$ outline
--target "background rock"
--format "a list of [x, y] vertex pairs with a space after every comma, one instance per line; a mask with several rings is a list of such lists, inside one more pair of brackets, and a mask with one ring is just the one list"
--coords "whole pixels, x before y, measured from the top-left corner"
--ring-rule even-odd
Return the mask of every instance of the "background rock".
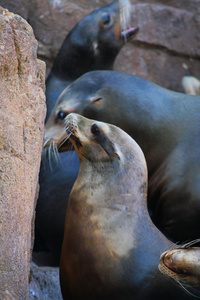
[[31, 280], [29, 288], [29, 300], [61, 300], [63, 299], [61, 294], [59, 278], [59, 268], [53, 267], [40, 267], [36, 265], [36, 264], [32, 262], [31, 265]]
[[[119, 55], [115, 65], [116, 70], [123, 71], [141, 76], [150, 80], [160, 85], [174, 90], [183, 91], [181, 85], [181, 78], [188, 73], [200, 79], [200, 0], [183, 0], [179, 1], [173, 0], [131, 0], [132, 6], [132, 23], [140, 27], [140, 31], [132, 43], [126, 45]], [[97, 7], [106, 5], [112, 2], [111, 0], [77, 0], [73, 1], [63, 0], [1, 0], [1, 5], [16, 13], [22, 15], [32, 26], [37, 39], [39, 43], [38, 55], [47, 63], [47, 74], [52, 64], [54, 59], [66, 35], [80, 19]]]
[[0, 8], [0, 121], [0, 219], [0, 243], [1, 247], [0, 256], [0, 299], [28, 299], [28, 288], [33, 241], [33, 228], [35, 207], [38, 189], [38, 177], [43, 140], [43, 127], [46, 110], [44, 91], [45, 67], [44, 62], [37, 60], [37, 44], [32, 29], [27, 22], [17, 15], [12, 14]]

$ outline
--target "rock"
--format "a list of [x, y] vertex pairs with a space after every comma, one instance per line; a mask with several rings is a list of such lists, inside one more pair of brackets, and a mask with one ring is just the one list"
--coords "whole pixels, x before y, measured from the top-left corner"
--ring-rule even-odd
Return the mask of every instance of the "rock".
[[29, 288], [29, 300], [61, 300], [63, 299], [61, 293], [59, 279], [59, 268], [57, 267], [39, 267], [34, 263], [32, 261], [31, 266], [31, 280]]
[[[185, 0], [180, 1], [172, 0], [156, 0], [152, 2], [151, 0], [133, 0], [132, 3], [132, 23], [140, 27], [140, 31], [132, 43], [123, 48], [119, 55], [115, 65], [116, 70], [128, 72], [150, 80], [160, 85], [173, 90], [183, 91], [181, 83], [182, 77], [188, 73], [200, 79], [200, 0], [195, 0], [191, 1]], [[50, 69], [57, 53], [66, 35], [79, 20], [94, 9], [112, 2], [112, 0], [77, 0], [73, 1], [59, 0], [32, 0], [28, 1], [22, 0], [1, 0], [1, 4], [12, 11], [20, 14], [29, 21], [34, 30], [37, 39], [39, 43], [38, 54], [40, 58], [44, 59], [47, 64], [47, 74]]]
[[44, 121], [46, 110], [44, 90], [45, 70], [45, 63], [37, 59], [37, 42], [34, 36], [33, 31], [29, 24], [19, 16], [0, 8], [0, 88], [1, 92], [0, 107], [0, 189], [1, 193], [0, 204], [0, 242], [1, 246], [0, 257], [0, 268], [1, 272], [0, 283], [0, 299], [28, 299], [29, 289], [28, 289], [33, 240], [33, 229], [36, 200], [38, 189], [38, 178], [40, 163], [43, 141], [43, 133]]

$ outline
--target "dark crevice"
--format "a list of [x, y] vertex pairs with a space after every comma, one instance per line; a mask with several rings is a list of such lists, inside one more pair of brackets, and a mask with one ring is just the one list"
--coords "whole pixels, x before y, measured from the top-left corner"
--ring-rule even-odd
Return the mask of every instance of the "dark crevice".
[[173, 56], [185, 59], [189, 59], [200, 60], [200, 56], [196, 55], [191, 55], [184, 53], [178, 52], [174, 50], [167, 48], [167, 47], [156, 44], [150, 44], [146, 42], [137, 41], [133, 41], [132, 44], [136, 47], [149, 50], [158, 51], [164, 52], [171, 56]]

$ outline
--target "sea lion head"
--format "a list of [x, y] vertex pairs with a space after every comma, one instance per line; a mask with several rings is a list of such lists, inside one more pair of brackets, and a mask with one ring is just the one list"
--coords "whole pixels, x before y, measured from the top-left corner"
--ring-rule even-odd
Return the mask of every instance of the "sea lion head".
[[87, 52], [90, 48], [97, 56], [99, 52], [103, 56], [107, 57], [110, 50], [112, 54], [116, 51], [118, 52], [127, 40], [138, 32], [139, 28], [130, 26], [131, 5], [129, 0], [121, 0], [113, 2], [109, 5], [95, 10], [80, 21], [75, 28], [71, 33], [71, 40], [77, 43], [78, 41], [80, 46], [87, 46]]
[[[71, 113], [77, 113], [89, 118], [111, 123], [121, 128], [121, 124], [124, 124], [123, 117], [123, 109], [127, 110], [125, 106], [121, 105], [122, 100], [124, 97], [118, 85], [119, 78], [115, 79], [115, 72], [109, 73], [106, 71], [94, 71], [85, 74], [68, 86], [59, 97], [50, 117], [45, 125], [45, 144], [47, 146], [54, 141], [56, 146], [61, 145], [60, 140], [63, 140], [63, 129], [65, 125], [65, 117]], [[64, 143], [59, 149], [59, 151], [63, 151], [67, 150]], [[130, 132], [129, 128], [123, 128], [126, 132]]]
[[[80, 160], [86, 159], [91, 162], [100, 161], [113, 161], [116, 157], [119, 161], [121, 159], [120, 150], [116, 144], [112, 141], [113, 140], [117, 140], [117, 133], [114, 127], [110, 127], [106, 124], [101, 122], [96, 121], [87, 119], [77, 114], [73, 113], [66, 117], [66, 131], [68, 135], [69, 133], [69, 138], [78, 154]], [[108, 135], [112, 136], [112, 140], [109, 138]]]
[[[65, 119], [65, 130], [66, 132], [64, 138], [69, 138], [78, 154], [80, 160], [86, 159], [91, 162], [104, 161], [123, 161], [124, 157], [130, 157], [131, 153], [134, 147], [138, 150], [135, 151], [142, 152], [137, 144], [129, 135], [119, 128], [113, 125], [94, 120], [89, 119], [75, 113], [70, 113]], [[60, 139], [58, 146], [59, 148], [59, 143], [63, 143]]]
[[[64, 77], [64, 68], [70, 68], [70, 79], [73, 80], [90, 70], [98, 70], [113, 69], [114, 62], [119, 52], [125, 43], [130, 40], [130, 38], [138, 32], [139, 28], [137, 27], [132, 27], [129, 25], [130, 21], [131, 6], [129, 0], [111, 2], [111, 4], [95, 10], [81, 20], [79, 22], [70, 32], [67, 36], [56, 58], [52, 71], [59, 77], [59, 73], [62, 69], [62, 73]], [[73, 53], [69, 64], [64, 65], [63, 62], [68, 53]], [[73, 70], [70, 66], [74, 66]]]

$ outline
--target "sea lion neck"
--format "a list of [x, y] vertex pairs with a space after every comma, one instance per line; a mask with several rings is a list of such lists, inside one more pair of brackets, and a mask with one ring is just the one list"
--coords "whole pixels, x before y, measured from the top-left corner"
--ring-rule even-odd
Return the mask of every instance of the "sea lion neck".
[[[86, 45], [82, 45], [82, 46], [70, 43], [70, 45], [64, 44], [60, 51], [62, 50], [61, 55], [58, 54], [51, 72], [55, 77], [61, 80], [66, 81], [72, 82], [73, 81], [85, 73], [92, 70], [101, 69], [113, 69], [113, 65], [116, 57], [119, 51], [114, 54], [108, 55], [105, 60], [100, 57], [99, 58], [94, 54], [92, 50], [88, 49]], [[62, 56], [63, 51], [65, 54], [65, 56]]]
[[[80, 160], [80, 168], [78, 176], [71, 193], [69, 206], [74, 210], [76, 217], [81, 219], [81, 214], [84, 210], [87, 215], [87, 219], [90, 219], [92, 223], [96, 228], [95, 234], [115, 240], [112, 243], [112, 251], [116, 251], [117, 255], [131, 255], [132, 249], [136, 243], [138, 248], [149, 249], [149, 245], [159, 242], [160, 248], [149, 251], [143, 251], [143, 259], [145, 256], [152, 258], [157, 253], [158, 259], [162, 251], [164, 251], [172, 245], [155, 227], [152, 223], [147, 210], [146, 196], [147, 190], [146, 181], [146, 173], [143, 168], [147, 168], [142, 160], [140, 165], [139, 161], [135, 162], [133, 157], [127, 153], [125, 155], [128, 164], [124, 166], [119, 162], [114, 166], [114, 162], [101, 162], [97, 160], [96, 163], [86, 159]], [[116, 236], [121, 236], [121, 240], [118, 241], [113, 238], [114, 234], [109, 235], [107, 228], [114, 229], [110, 231], [116, 232]], [[116, 185], [116, 182], [122, 183], [125, 177], [130, 178], [122, 184]], [[122, 237], [124, 232], [129, 232], [126, 237]], [[137, 231], [132, 230], [137, 225]], [[82, 196], [87, 194], [87, 198]], [[149, 241], [149, 233], [151, 237]]]

